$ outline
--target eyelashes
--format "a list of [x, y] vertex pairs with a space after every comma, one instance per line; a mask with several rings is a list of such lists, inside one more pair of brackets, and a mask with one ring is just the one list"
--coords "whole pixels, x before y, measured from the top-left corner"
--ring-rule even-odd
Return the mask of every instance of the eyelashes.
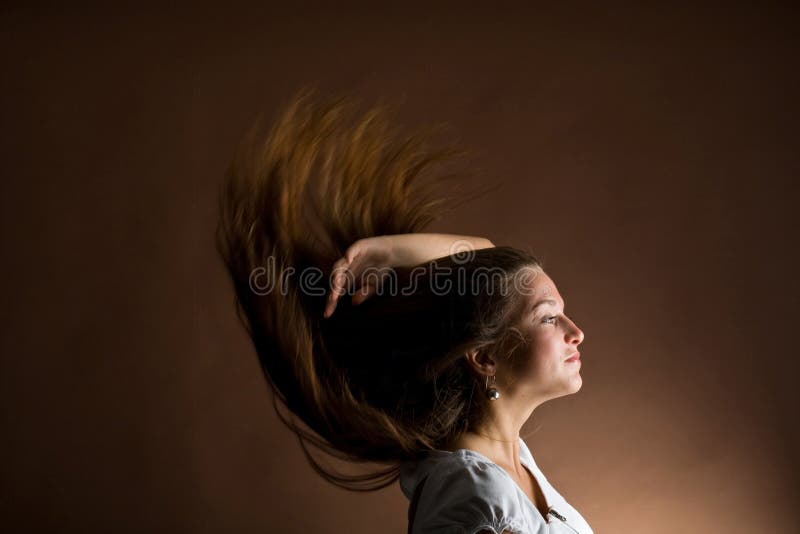
[[[557, 320], [557, 316], [552, 316], [544, 318], [542, 322], [548, 324], [555, 324], [555, 320]], [[549, 322], [552, 321], [554, 322]]]

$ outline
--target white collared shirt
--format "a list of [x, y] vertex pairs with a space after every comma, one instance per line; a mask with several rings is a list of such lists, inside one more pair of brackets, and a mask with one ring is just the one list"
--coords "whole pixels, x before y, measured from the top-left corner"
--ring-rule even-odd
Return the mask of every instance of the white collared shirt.
[[400, 487], [410, 501], [419, 483], [424, 483], [419, 499], [411, 532], [415, 534], [473, 534], [482, 530], [491, 530], [498, 534], [508, 531], [520, 534], [594, 534], [584, 519], [552, 486], [536, 464], [525, 442], [520, 437], [520, 462], [533, 474], [540, 486], [550, 510], [546, 519], [506, 471], [481, 454], [467, 449], [452, 451], [430, 451], [423, 460], [402, 463], [400, 474]]

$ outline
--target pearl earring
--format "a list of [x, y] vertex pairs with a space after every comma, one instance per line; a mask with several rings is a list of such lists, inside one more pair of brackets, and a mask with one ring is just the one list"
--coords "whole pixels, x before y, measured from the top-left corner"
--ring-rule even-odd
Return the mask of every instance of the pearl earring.
[[486, 377], [486, 394], [489, 399], [493, 401], [499, 399], [500, 395], [499, 391], [495, 388], [496, 382], [496, 376], [491, 374], [492, 382], [492, 388], [489, 387], [489, 374]]

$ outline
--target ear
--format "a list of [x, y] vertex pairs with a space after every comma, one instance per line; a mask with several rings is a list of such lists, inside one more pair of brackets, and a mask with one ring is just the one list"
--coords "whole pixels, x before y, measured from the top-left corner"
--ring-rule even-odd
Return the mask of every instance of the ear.
[[488, 354], [477, 349], [473, 349], [465, 353], [464, 357], [467, 361], [469, 367], [476, 375], [480, 376], [495, 375], [497, 370], [497, 362]]

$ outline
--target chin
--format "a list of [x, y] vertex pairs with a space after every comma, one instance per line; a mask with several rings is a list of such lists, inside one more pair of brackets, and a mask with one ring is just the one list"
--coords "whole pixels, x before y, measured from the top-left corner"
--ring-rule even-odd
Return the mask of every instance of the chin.
[[570, 385], [566, 394], [572, 394], [576, 393], [581, 389], [582, 385], [582, 378], [578, 374], [575, 380], [571, 381]]
[[581, 388], [582, 384], [582, 380], [579, 375], [577, 378], [571, 380], [565, 384], [553, 395], [549, 398], [550, 400], [571, 395], [577, 393]]

